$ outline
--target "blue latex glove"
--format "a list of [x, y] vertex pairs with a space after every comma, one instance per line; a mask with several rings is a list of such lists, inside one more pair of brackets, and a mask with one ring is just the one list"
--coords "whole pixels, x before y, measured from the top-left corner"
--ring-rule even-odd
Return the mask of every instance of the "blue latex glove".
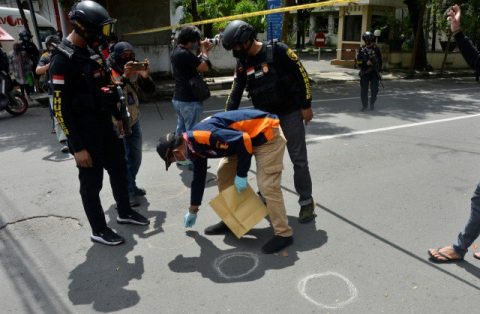
[[194, 226], [193, 225], [195, 224], [197, 218], [197, 214], [193, 214], [188, 211], [185, 215], [184, 218], [184, 224], [185, 228], [189, 228]]
[[241, 177], [237, 175], [236, 175], [234, 180], [234, 184], [236, 188], [239, 193], [243, 192], [247, 187], [247, 177]]

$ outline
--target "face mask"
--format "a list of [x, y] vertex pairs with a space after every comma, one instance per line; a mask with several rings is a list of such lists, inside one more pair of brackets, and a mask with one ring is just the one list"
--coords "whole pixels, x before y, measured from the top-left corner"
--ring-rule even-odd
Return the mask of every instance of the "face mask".
[[239, 50], [234, 50], [232, 51], [233, 57], [239, 59], [243, 59], [247, 57], [247, 51], [243, 49]]
[[244, 48], [244, 44], [240, 50], [237, 50], [233, 49], [232, 52], [234, 58], [241, 59], [246, 59], [248, 56], [248, 52], [251, 48], [254, 42], [251, 40], [247, 48]]
[[118, 62], [118, 66], [122, 69], [124, 68], [125, 64], [126, 64], [131, 61], [135, 61], [135, 59], [133, 58], [120, 58], [120, 60]]

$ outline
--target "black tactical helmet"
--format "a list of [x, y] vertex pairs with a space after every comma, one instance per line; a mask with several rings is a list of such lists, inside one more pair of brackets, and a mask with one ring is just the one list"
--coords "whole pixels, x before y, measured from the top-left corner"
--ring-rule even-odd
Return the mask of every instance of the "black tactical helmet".
[[185, 45], [191, 42], [195, 42], [200, 41], [202, 36], [201, 32], [196, 26], [188, 25], [187, 25], [180, 30], [177, 40], [179, 44]]
[[365, 31], [367, 32], [363, 33], [362, 38], [365, 42], [374, 42], [375, 38], [373, 34], [369, 31]]
[[232, 50], [235, 44], [240, 43], [242, 44], [248, 42], [246, 41], [255, 39], [256, 35], [255, 29], [249, 24], [243, 21], [239, 20], [234, 20], [227, 25], [221, 36], [222, 42], [223, 47], [227, 50]]
[[113, 33], [116, 20], [111, 18], [105, 8], [94, 1], [87, 0], [75, 3], [72, 7], [69, 16], [71, 22], [76, 33], [77, 33], [81, 36], [89, 43], [109, 37]]
[[22, 41], [30, 41], [32, 39], [32, 35], [28, 32], [25, 30], [24, 30], [19, 33], [19, 39]]
[[45, 38], [45, 45], [48, 49], [48, 46], [52, 45], [53, 43], [58, 44], [60, 43], [60, 38], [56, 35], [50, 35]]

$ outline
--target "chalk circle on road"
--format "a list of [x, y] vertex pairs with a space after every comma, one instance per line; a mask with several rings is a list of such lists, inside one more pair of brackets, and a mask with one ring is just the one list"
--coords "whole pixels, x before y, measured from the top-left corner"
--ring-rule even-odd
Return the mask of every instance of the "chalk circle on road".
[[[222, 255], [216, 258], [213, 264], [214, 268], [221, 277], [228, 280], [232, 280], [239, 279], [248, 275], [252, 273], [258, 267], [259, 263], [259, 259], [257, 255], [249, 252], [234, 252]], [[243, 266], [248, 265], [246, 266], [252, 265], [248, 268], [236, 269], [239, 265], [243, 267]], [[234, 258], [237, 262], [237, 266], [228, 262], [234, 260]], [[231, 266], [228, 272], [225, 267], [228, 264]], [[238, 263], [239, 260], [243, 260], [243, 263]]]
[[[171, 250], [181, 248], [189, 245], [195, 242], [194, 238], [186, 236], [183, 225], [173, 223], [171, 224], [166, 224], [162, 225], [164, 232], [160, 233], [160, 234], [153, 237], [149, 237], [147, 240], [147, 247], [151, 248], [163, 250]], [[185, 241], [181, 241], [178, 239], [185, 239]], [[170, 243], [173, 245], [168, 245]]]
[[[300, 294], [310, 302], [320, 307], [327, 309], [335, 309], [342, 308], [353, 301], [357, 297], [358, 293], [357, 289], [354, 285], [349, 279], [342, 275], [335, 272], [329, 271], [322, 273], [314, 274], [306, 277], [299, 282], [298, 287]], [[343, 301], [339, 300], [334, 303], [323, 303], [319, 301], [314, 298], [309, 294], [307, 290], [309, 281], [310, 283], [313, 280], [324, 280], [328, 278], [337, 278], [341, 280], [346, 286], [348, 290], [348, 297]]]

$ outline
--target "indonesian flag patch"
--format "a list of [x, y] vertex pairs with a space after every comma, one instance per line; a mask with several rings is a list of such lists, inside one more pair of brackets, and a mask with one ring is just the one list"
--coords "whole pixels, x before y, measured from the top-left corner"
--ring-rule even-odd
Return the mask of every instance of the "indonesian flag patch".
[[251, 68], [248, 68], [246, 72], [247, 76], [251, 75], [255, 73], [255, 71], [254, 67], [249, 67]]
[[64, 75], [53, 75], [52, 80], [53, 84], [58, 85], [64, 85]]

